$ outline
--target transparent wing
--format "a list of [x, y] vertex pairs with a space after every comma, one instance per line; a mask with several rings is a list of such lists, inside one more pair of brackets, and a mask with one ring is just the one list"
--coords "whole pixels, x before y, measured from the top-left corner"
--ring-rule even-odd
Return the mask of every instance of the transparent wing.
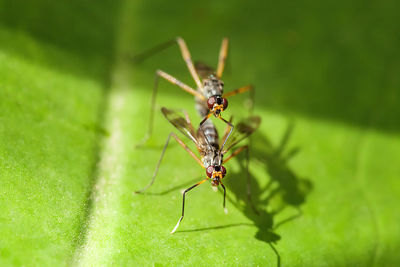
[[173, 125], [182, 133], [187, 137], [190, 139], [198, 146], [199, 143], [197, 139], [196, 140], [196, 135], [193, 126], [190, 121], [187, 115], [188, 114], [185, 114], [186, 118], [181, 115], [177, 112], [173, 110], [170, 110], [162, 106], [161, 110], [164, 115], [169, 122]]
[[215, 74], [215, 70], [213, 68], [202, 62], [195, 62], [195, 68], [197, 72], [202, 79], [206, 79], [210, 77], [208, 76]]
[[[225, 153], [234, 146], [244, 139], [251, 135], [254, 131], [258, 129], [261, 122], [261, 118], [258, 116], [252, 116], [250, 117], [245, 119], [236, 124], [234, 129], [232, 133], [227, 140], [223, 150], [222, 153]], [[221, 138], [221, 142], [222, 144], [227, 137], [226, 133], [222, 140]]]

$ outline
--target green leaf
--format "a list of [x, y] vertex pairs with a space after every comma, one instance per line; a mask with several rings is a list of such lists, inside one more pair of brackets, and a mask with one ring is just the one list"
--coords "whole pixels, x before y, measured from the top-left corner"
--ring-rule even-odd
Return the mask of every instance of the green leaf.
[[[61, 262], [66, 262], [69, 254], [75, 249], [87, 208], [87, 195], [90, 188], [96, 160], [98, 129], [98, 111], [102, 105], [103, 85], [93, 80], [77, 77], [34, 63], [29, 60], [0, 51], [0, 95], [1, 101], [0, 114], [0, 199], [1, 205], [0, 233], [2, 237], [0, 242], [1, 260], [3, 264], [20, 265], [30, 265], [37, 263], [48, 265], [57, 265]], [[37, 46], [35, 42], [28, 38], [23, 38], [25, 45]], [[68, 54], [60, 54], [68, 59]]]
[[[84, 226], [90, 205], [89, 197], [94, 182], [99, 146], [98, 139], [105, 133], [102, 127], [102, 120], [107, 86], [106, 82], [110, 63], [107, 50], [112, 42], [112, 32], [108, 31], [105, 23], [93, 20], [93, 15], [101, 21], [106, 8], [106, 4], [97, 12], [90, 3], [83, 4], [78, 1], [67, 3], [51, 3], [47, 1], [36, 1], [30, 4], [23, 1], [0, 1], [0, 176], [0, 265], [29, 266], [53, 266], [66, 265], [72, 261], [73, 255], [82, 242]], [[106, 14], [106, 18], [112, 17], [111, 7]], [[91, 11], [90, 16], [84, 16], [85, 12]], [[73, 16], [82, 11], [78, 18]]]
[[[21, 9], [21, 18], [5, 16], [0, 29], [0, 178], [0, 263], [9, 265], [158, 266], [182, 265], [277, 266], [395, 266], [400, 262], [399, 195], [400, 152], [399, 125], [399, 43], [395, 2], [375, 3], [357, 3], [364, 8], [337, 3], [316, 2], [308, 6], [297, 3], [262, 3], [258, 1], [204, 2], [105, 3], [93, 6], [89, 3], [49, 4], [43, 1], [38, 7], [22, 7], [4, 0], [0, 8], [12, 6], [15, 14]], [[148, 124], [149, 106], [155, 70], [162, 69], [190, 85], [194, 85], [176, 46], [153, 56], [139, 65], [133, 64], [126, 58], [178, 35], [184, 37], [194, 58], [215, 66], [221, 38], [229, 35], [231, 45], [229, 63], [223, 78], [227, 92], [249, 83], [256, 85], [256, 107], [254, 113], [262, 117], [262, 127], [252, 137], [250, 172], [252, 177], [252, 198], [260, 214], [256, 215], [249, 206], [246, 195], [245, 164], [243, 155], [227, 163], [228, 215], [222, 209], [222, 191], [214, 192], [206, 182], [190, 192], [186, 200], [185, 217], [175, 234], [170, 234], [181, 214], [182, 190], [205, 178], [205, 172], [175, 143], [170, 143], [155, 183], [145, 194], [133, 194], [149, 182], [168, 135], [174, 129], [158, 111], [155, 117], [155, 131], [145, 147], [134, 146], [144, 137]], [[187, 109], [195, 126], [201, 119], [196, 114], [192, 97], [162, 80], [156, 106]], [[224, 117], [234, 115], [234, 122], [248, 115], [243, 103], [246, 96], [233, 96]], [[48, 18], [35, 19], [44, 7], [52, 7]], [[59, 22], [56, 14], [64, 14], [75, 27]], [[224, 123], [214, 120], [221, 132]], [[63, 30], [67, 37], [54, 34]]]

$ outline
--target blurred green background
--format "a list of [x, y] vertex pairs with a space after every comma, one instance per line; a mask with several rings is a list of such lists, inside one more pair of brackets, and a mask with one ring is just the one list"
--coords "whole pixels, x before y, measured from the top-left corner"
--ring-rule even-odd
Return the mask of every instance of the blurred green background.
[[[217, 1], [47, 1], [0, 0], [0, 236], [0, 265], [26, 265], [130, 265], [325, 266], [394, 266], [400, 263], [399, 195], [400, 123], [400, 30], [398, 1]], [[139, 149], [133, 146], [144, 136], [155, 69], [162, 69], [194, 87], [177, 47], [172, 47], [135, 66], [129, 57], [176, 36], [183, 36], [194, 58], [215, 67], [221, 39], [226, 36], [230, 38], [229, 63], [223, 78], [226, 91], [251, 83], [256, 87], [256, 113], [263, 118], [262, 128], [253, 136], [254, 146], [252, 155], [253, 199], [263, 214], [255, 216], [244, 201], [243, 157], [229, 166], [227, 183], [230, 214], [224, 215], [221, 207], [222, 195], [214, 193], [206, 186], [191, 194], [181, 231], [170, 237], [169, 232], [179, 217], [180, 190], [201, 178], [203, 170], [183, 167], [196, 165], [175, 145], [164, 163], [152, 194], [137, 196], [131, 192], [145, 185], [151, 175], [166, 136], [173, 129], [160, 115], [156, 116], [156, 133], [148, 147]], [[167, 83], [161, 83], [158, 105], [189, 109], [195, 125], [199, 119], [194, 112], [192, 98]], [[244, 96], [234, 96], [226, 115], [245, 117]]]

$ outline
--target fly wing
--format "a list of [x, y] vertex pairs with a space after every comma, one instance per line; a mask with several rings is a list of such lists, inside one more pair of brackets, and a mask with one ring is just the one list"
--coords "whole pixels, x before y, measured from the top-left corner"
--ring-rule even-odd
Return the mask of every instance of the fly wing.
[[196, 134], [195, 133], [194, 128], [189, 119], [188, 116], [184, 117], [177, 112], [173, 110], [170, 110], [162, 106], [161, 110], [167, 120], [176, 128], [187, 137], [190, 139], [198, 146], [198, 142], [196, 138]]
[[201, 79], [205, 79], [209, 78], [210, 75], [214, 75], [215, 74], [215, 70], [213, 68], [202, 62], [195, 62], [195, 68], [197, 72], [201, 78]]
[[[258, 116], [252, 116], [250, 117], [245, 119], [236, 124], [234, 129], [232, 133], [227, 140], [223, 150], [222, 152], [223, 154], [225, 153], [234, 146], [244, 139], [251, 135], [254, 131], [258, 129], [261, 122], [261, 118]], [[227, 137], [227, 135], [225, 135], [223, 139], [221, 140], [222, 144]]]

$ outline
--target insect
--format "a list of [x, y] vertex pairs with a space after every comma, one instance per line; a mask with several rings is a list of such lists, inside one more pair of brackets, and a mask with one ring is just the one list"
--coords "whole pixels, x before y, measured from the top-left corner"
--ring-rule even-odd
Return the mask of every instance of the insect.
[[[168, 137], [150, 183], [145, 187], [135, 193], [141, 193], [150, 187], [155, 181], [160, 165], [169, 142], [172, 137], [193, 157], [200, 166], [205, 169], [206, 174], [206, 178], [185, 190], [183, 194], [182, 210], [182, 214], [171, 234], [175, 232], [184, 216], [185, 200], [186, 193], [210, 179], [212, 187], [222, 186], [224, 192], [223, 205], [225, 212], [227, 212], [225, 205], [226, 189], [222, 181], [227, 172], [223, 165], [240, 153], [245, 150], [248, 152], [248, 145], [239, 147], [231, 153], [228, 157], [224, 159], [224, 155], [232, 148], [241, 141], [253, 133], [259, 127], [261, 120], [259, 116], [252, 116], [241, 122], [236, 125], [236, 129], [228, 139], [229, 131], [227, 127], [223, 138], [219, 141], [217, 129], [211, 121], [205, 122], [196, 132], [186, 112], [184, 112], [184, 117], [175, 111], [163, 107], [161, 110], [163, 114], [170, 123], [195, 144], [199, 153], [200, 157], [195, 154], [175, 133], [171, 132]], [[250, 192], [249, 188], [250, 184], [250, 178], [248, 170], [248, 153], [246, 153], [247, 157], [247, 172], [248, 198], [251, 204]]]
[[[222, 117], [221, 113], [228, 108], [228, 97], [248, 91], [253, 92], [253, 85], [244, 86], [224, 94], [224, 83], [221, 79], [225, 66], [226, 59], [228, 54], [228, 38], [223, 39], [219, 54], [217, 69], [216, 71], [204, 64], [193, 64], [189, 50], [185, 42], [180, 36], [176, 38], [151, 49], [139, 55], [134, 58], [136, 62], [141, 61], [151, 55], [170, 46], [171, 45], [177, 43], [180, 49], [183, 58], [191, 75], [197, 86], [196, 90], [184, 83], [180, 81], [173, 76], [161, 70], [157, 70], [156, 74], [151, 103], [149, 126], [148, 131], [142, 143], [143, 143], [152, 135], [154, 117], [155, 103], [158, 87], [160, 77], [177, 86], [195, 97], [197, 112], [203, 117], [200, 126], [213, 115], [226, 123], [230, 128], [229, 134], [231, 134], [233, 129], [233, 125]], [[252, 98], [254, 93], [251, 93]]]

